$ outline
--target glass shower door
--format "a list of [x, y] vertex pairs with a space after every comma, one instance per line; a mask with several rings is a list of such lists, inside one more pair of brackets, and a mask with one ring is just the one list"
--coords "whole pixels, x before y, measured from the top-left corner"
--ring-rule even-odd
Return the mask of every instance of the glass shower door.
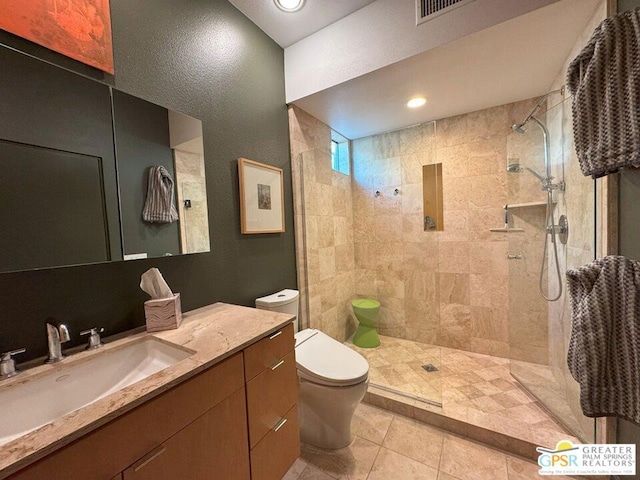
[[[558, 226], [560, 216], [565, 215], [569, 221], [569, 234], [564, 245], [556, 235], [557, 260], [560, 272], [559, 277], [556, 268], [556, 251], [547, 230], [547, 192], [542, 189], [541, 177], [546, 178], [544, 154], [545, 140], [542, 128], [530, 122], [520, 132], [515, 131], [508, 136], [507, 157], [509, 202], [508, 209], [512, 226], [521, 230], [508, 234], [509, 272], [509, 299], [510, 369], [512, 376], [571, 434], [584, 442], [594, 441], [594, 420], [583, 416], [580, 408], [578, 384], [573, 380], [567, 368], [566, 357], [571, 326], [571, 312], [566, 290], [565, 273], [568, 268], [574, 268], [592, 261], [595, 256], [595, 183], [581, 174], [572, 144], [571, 99], [555, 95], [556, 101], [548, 100], [550, 108], [536, 116], [548, 130], [550, 172], [555, 184], [564, 181], [565, 189], [554, 191], [551, 206], [554, 222]], [[556, 301], [546, 301], [543, 294], [552, 300], [561, 294]], [[514, 164], [520, 164], [520, 169], [508, 168]]]
[[[294, 190], [296, 194], [296, 231], [303, 325], [319, 329], [363, 355], [369, 361], [371, 386], [403, 396], [409, 404], [417, 400], [440, 406], [442, 394], [440, 347], [435, 346], [438, 322], [437, 271], [438, 258], [437, 251], [438, 231], [425, 231], [423, 209], [423, 166], [435, 163], [435, 125], [431, 123], [413, 127], [417, 144], [407, 144], [402, 132], [393, 132], [354, 141], [352, 145], [352, 167], [350, 176], [332, 169], [330, 148], [305, 151], [294, 160]], [[381, 344], [373, 348], [362, 348], [353, 344], [351, 337], [358, 325], [350, 303], [356, 299], [373, 299], [380, 303], [376, 324]], [[391, 153], [381, 146], [389, 144], [410, 150], [407, 154]]]

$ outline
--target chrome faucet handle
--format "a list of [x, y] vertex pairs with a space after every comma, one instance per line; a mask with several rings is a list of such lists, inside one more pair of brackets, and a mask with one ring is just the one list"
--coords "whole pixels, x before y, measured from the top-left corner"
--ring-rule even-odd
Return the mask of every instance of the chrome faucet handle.
[[94, 327], [90, 329], [80, 333], [80, 336], [89, 335], [89, 340], [88, 344], [86, 348], [87, 350], [100, 348], [104, 345], [101, 340], [100, 334], [104, 332], [104, 327]]
[[26, 352], [26, 348], [22, 348], [0, 354], [0, 380], [9, 378], [14, 376], [18, 373], [15, 366], [15, 362], [11, 356]]

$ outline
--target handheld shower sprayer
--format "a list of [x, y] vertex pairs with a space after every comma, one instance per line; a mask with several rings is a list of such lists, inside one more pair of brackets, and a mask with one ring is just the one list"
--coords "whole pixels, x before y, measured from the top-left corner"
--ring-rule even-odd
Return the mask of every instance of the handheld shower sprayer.
[[[545, 228], [546, 232], [539, 281], [540, 292], [546, 301], [556, 301], [562, 296], [563, 286], [557, 245], [558, 237], [562, 243], [566, 243], [566, 238], [568, 234], [568, 224], [564, 215], [559, 218], [559, 225], [555, 225], [553, 194], [553, 190], [564, 191], [564, 182], [552, 183], [554, 178], [551, 174], [549, 133], [545, 125], [534, 116], [552, 92], [548, 92], [537, 104], [522, 123], [513, 124], [512, 129], [515, 133], [522, 135], [526, 133], [525, 126], [530, 122], [534, 123], [542, 130], [543, 139], [545, 176], [541, 175], [532, 169], [517, 162], [509, 163], [507, 167], [507, 173], [519, 173], [527, 171], [534, 175], [541, 182], [542, 190], [547, 191]], [[548, 252], [553, 254], [554, 260], [554, 268], [558, 283], [558, 289], [556, 293], [545, 292], [544, 283], [544, 273], [547, 261], [546, 257]], [[563, 89], [559, 89], [560, 93], [564, 94]], [[551, 243], [552, 249], [549, 248], [549, 240]]]

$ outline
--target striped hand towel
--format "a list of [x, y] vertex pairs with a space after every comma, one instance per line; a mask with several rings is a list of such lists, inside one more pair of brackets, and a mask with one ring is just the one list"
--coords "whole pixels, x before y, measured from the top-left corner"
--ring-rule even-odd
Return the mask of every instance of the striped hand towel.
[[575, 144], [576, 151], [583, 174], [595, 178], [616, 172], [623, 166], [640, 167], [640, 9], [635, 9], [611, 17], [603, 21], [595, 31], [589, 42], [568, 68], [567, 85], [574, 98], [572, 106]]
[[179, 219], [174, 203], [174, 182], [166, 168], [162, 165], [150, 167], [148, 173], [148, 180], [146, 201], [143, 211], [143, 220], [150, 223], [172, 223]]
[[580, 385], [580, 403], [584, 415], [589, 417], [618, 416], [640, 425], [640, 263], [621, 256], [608, 256], [574, 270], [567, 270], [567, 280], [572, 309], [572, 326], [568, 354], [568, 367], [573, 377]]

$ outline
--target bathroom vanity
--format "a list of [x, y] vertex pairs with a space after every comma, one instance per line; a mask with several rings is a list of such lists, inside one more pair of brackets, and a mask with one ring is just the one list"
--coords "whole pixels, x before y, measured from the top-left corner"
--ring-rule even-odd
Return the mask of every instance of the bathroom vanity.
[[292, 318], [287, 315], [225, 304], [216, 304], [186, 313], [180, 329], [153, 334], [141, 333], [107, 345], [99, 351], [81, 353], [57, 365], [38, 367], [0, 384], [0, 396], [4, 389], [16, 388], [47, 375], [65, 379], [65, 370], [73, 377], [74, 363], [91, 361], [93, 355], [112, 355], [136, 342], [154, 340], [185, 349], [190, 355], [174, 364], [50, 423], [0, 446], [0, 478], [15, 480], [58, 480], [222, 479], [280, 480], [300, 453], [297, 396], [297, 383]]

